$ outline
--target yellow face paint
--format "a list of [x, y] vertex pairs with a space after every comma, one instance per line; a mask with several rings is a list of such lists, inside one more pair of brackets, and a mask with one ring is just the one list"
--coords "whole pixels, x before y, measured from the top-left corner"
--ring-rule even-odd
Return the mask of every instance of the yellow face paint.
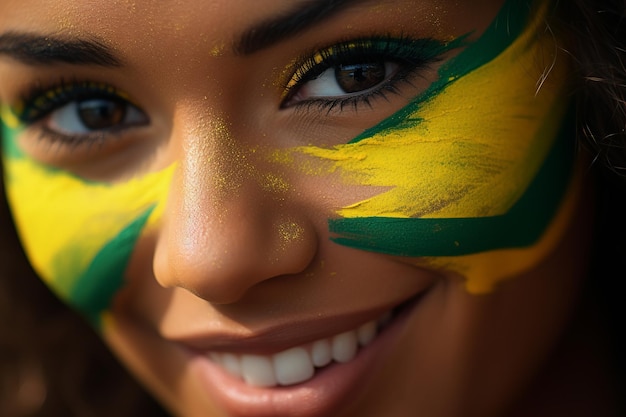
[[33, 267], [45, 282], [63, 299], [96, 322], [109, 306], [114, 295], [123, 284], [125, 268], [138, 238], [145, 226], [158, 221], [169, 187], [173, 167], [119, 184], [110, 184], [89, 182], [63, 171], [44, 166], [25, 155], [18, 148], [17, 141], [20, 131], [17, 119], [9, 116], [10, 111], [5, 108], [2, 113], [5, 127], [2, 133], [4, 144], [3, 160], [7, 195], [22, 242]]
[[[438, 80], [406, 107], [350, 142], [329, 149], [312, 146], [300, 147], [276, 156], [276, 160], [290, 160], [294, 153], [317, 162], [305, 162], [302, 166], [317, 167], [308, 173], [339, 172], [346, 183], [378, 187], [387, 191], [339, 209], [329, 225], [337, 243], [357, 248], [396, 255], [427, 258], [434, 264], [467, 276], [467, 289], [474, 293], [489, 291], [497, 281], [522, 271], [546, 256], [557, 240], [552, 235], [562, 232], [562, 215], [555, 216], [571, 177], [572, 157], [566, 132], [561, 129], [569, 107], [565, 92], [568, 67], [556, 54], [553, 36], [543, 33], [550, 3], [545, 1], [533, 8], [531, 2], [509, 0], [504, 5], [497, 18], [481, 37], [441, 67]], [[543, 78], [549, 66], [549, 78]], [[569, 212], [572, 204], [564, 204]]]

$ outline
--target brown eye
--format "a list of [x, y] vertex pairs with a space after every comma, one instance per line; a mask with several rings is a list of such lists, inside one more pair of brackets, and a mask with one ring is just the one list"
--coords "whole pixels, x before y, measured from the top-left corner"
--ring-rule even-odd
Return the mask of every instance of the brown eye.
[[103, 99], [93, 99], [79, 102], [78, 101], [76, 110], [80, 120], [85, 127], [90, 130], [103, 130], [110, 129], [117, 126], [125, 120], [128, 104], [118, 101]]
[[394, 76], [399, 70], [399, 64], [392, 62], [363, 62], [365, 63], [347, 64], [342, 64], [331, 67], [327, 69], [317, 76], [309, 80], [301, 85], [287, 103], [287, 105], [316, 98], [333, 99], [339, 99], [354, 96], [358, 96], [377, 89]]
[[367, 63], [344, 65], [339, 65], [335, 70], [335, 77], [340, 88], [346, 93], [354, 93], [367, 90], [383, 82], [387, 78], [385, 63], [379, 62], [377, 63]]
[[147, 115], [141, 110], [124, 99], [95, 97], [93, 98], [72, 101], [53, 111], [47, 117], [45, 123], [48, 129], [63, 135], [74, 135], [108, 131], [112, 130], [145, 125], [149, 122]]

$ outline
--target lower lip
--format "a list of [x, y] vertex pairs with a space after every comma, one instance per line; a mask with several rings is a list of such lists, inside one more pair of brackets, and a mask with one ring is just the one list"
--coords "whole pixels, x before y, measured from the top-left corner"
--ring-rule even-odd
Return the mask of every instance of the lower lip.
[[343, 408], [347, 406], [346, 399], [355, 399], [365, 392], [372, 376], [387, 357], [389, 353], [400, 339], [411, 312], [417, 304], [417, 300], [393, 319], [371, 344], [361, 349], [353, 360], [344, 364], [335, 363], [317, 371], [313, 378], [300, 384], [283, 387], [261, 388], [247, 385], [242, 380], [232, 376], [220, 367], [201, 354], [193, 353], [190, 362], [192, 372], [198, 376], [205, 389], [229, 416], [264, 417], [280, 417], [284, 416], [319, 417], [335, 415]]

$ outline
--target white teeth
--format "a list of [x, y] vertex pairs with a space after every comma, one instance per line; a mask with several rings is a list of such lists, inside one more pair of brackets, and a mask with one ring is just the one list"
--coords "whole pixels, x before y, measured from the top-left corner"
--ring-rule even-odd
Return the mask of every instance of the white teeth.
[[224, 368], [234, 376], [241, 377], [242, 374], [240, 361], [238, 357], [234, 354], [230, 353], [224, 353], [221, 358], [221, 362]]
[[275, 386], [277, 381], [276, 380], [272, 362], [268, 357], [256, 355], [243, 355], [241, 359], [241, 365], [242, 377], [248, 385], [263, 387], [268, 387]]
[[353, 359], [356, 354], [357, 350], [357, 339], [355, 331], [349, 331], [338, 335], [334, 336], [332, 340], [332, 356], [334, 360], [340, 363], [344, 363], [348, 362]]
[[309, 354], [303, 347], [296, 347], [276, 354], [273, 357], [274, 369], [276, 374], [276, 378], [279, 384], [284, 385], [290, 385], [305, 381], [311, 378], [314, 373], [314, 368]]
[[322, 339], [313, 343], [311, 353], [313, 364], [317, 367], [322, 367], [328, 365], [332, 360], [331, 350], [329, 341], [326, 339]]
[[289, 385], [301, 383], [313, 377], [315, 373], [315, 368], [321, 368], [327, 366], [333, 361], [340, 363], [345, 363], [354, 359], [358, 352], [359, 346], [365, 347], [374, 340], [379, 329], [391, 320], [391, 314], [387, 313], [377, 320], [365, 323], [356, 329], [339, 334], [329, 338], [318, 340], [309, 345], [294, 347], [269, 356], [247, 354], [239, 355], [231, 353], [223, 353], [209, 352], [208, 357], [232, 375], [245, 381], [248, 385], [260, 387], [272, 387], [278, 385]]

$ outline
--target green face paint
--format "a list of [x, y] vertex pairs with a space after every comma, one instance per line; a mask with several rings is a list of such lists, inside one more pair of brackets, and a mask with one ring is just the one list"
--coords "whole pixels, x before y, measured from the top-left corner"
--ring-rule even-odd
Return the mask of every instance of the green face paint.
[[[555, 54], [554, 38], [544, 32], [550, 2], [507, 0], [494, 20], [481, 36], [440, 67], [437, 80], [403, 109], [347, 143], [330, 149], [310, 146], [293, 149], [288, 153], [302, 155], [318, 162], [302, 165], [322, 167], [311, 173], [338, 172], [348, 184], [375, 186], [387, 191], [337, 210], [338, 218], [329, 219], [329, 228], [335, 242], [353, 248], [401, 256], [428, 258], [433, 263], [468, 276], [468, 290], [475, 292], [487, 292], [498, 279], [521, 271], [546, 255], [551, 248], [541, 242], [561, 230], [548, 233], [561, 207], [572, 177], [573, 153], [569, 130], [562, 129], [569, 105], [566, 97], [567, 65]], [[502, 257], [506, 248], [528, 248], [529, 254], [515, 253], [509, 267], [493, 266], [493, 256]], [[552, 64], [549, 79], [543, 83], [544, 70]], [[276, 160], [290, 160], [283, 155], [276, 155]]]
[[18, 138], [22, 129], [17, 119], [11, 116], [9, 109], [3, 108], [3, 159], [7, 195], [21, 239], [34, 269], [59, 297], [83, 313], [94, 323], [98, 323], [102, 315], [110, 305], [115, 294], [124, 285], [124, 273], [136, 242], [145, 227], [158, 219], [167, 193], [173, 168], [168, 169], [120, 184], [109, 184], [86, 181], [64, 171], [44, 166], [21, 152], [18, 145]]

